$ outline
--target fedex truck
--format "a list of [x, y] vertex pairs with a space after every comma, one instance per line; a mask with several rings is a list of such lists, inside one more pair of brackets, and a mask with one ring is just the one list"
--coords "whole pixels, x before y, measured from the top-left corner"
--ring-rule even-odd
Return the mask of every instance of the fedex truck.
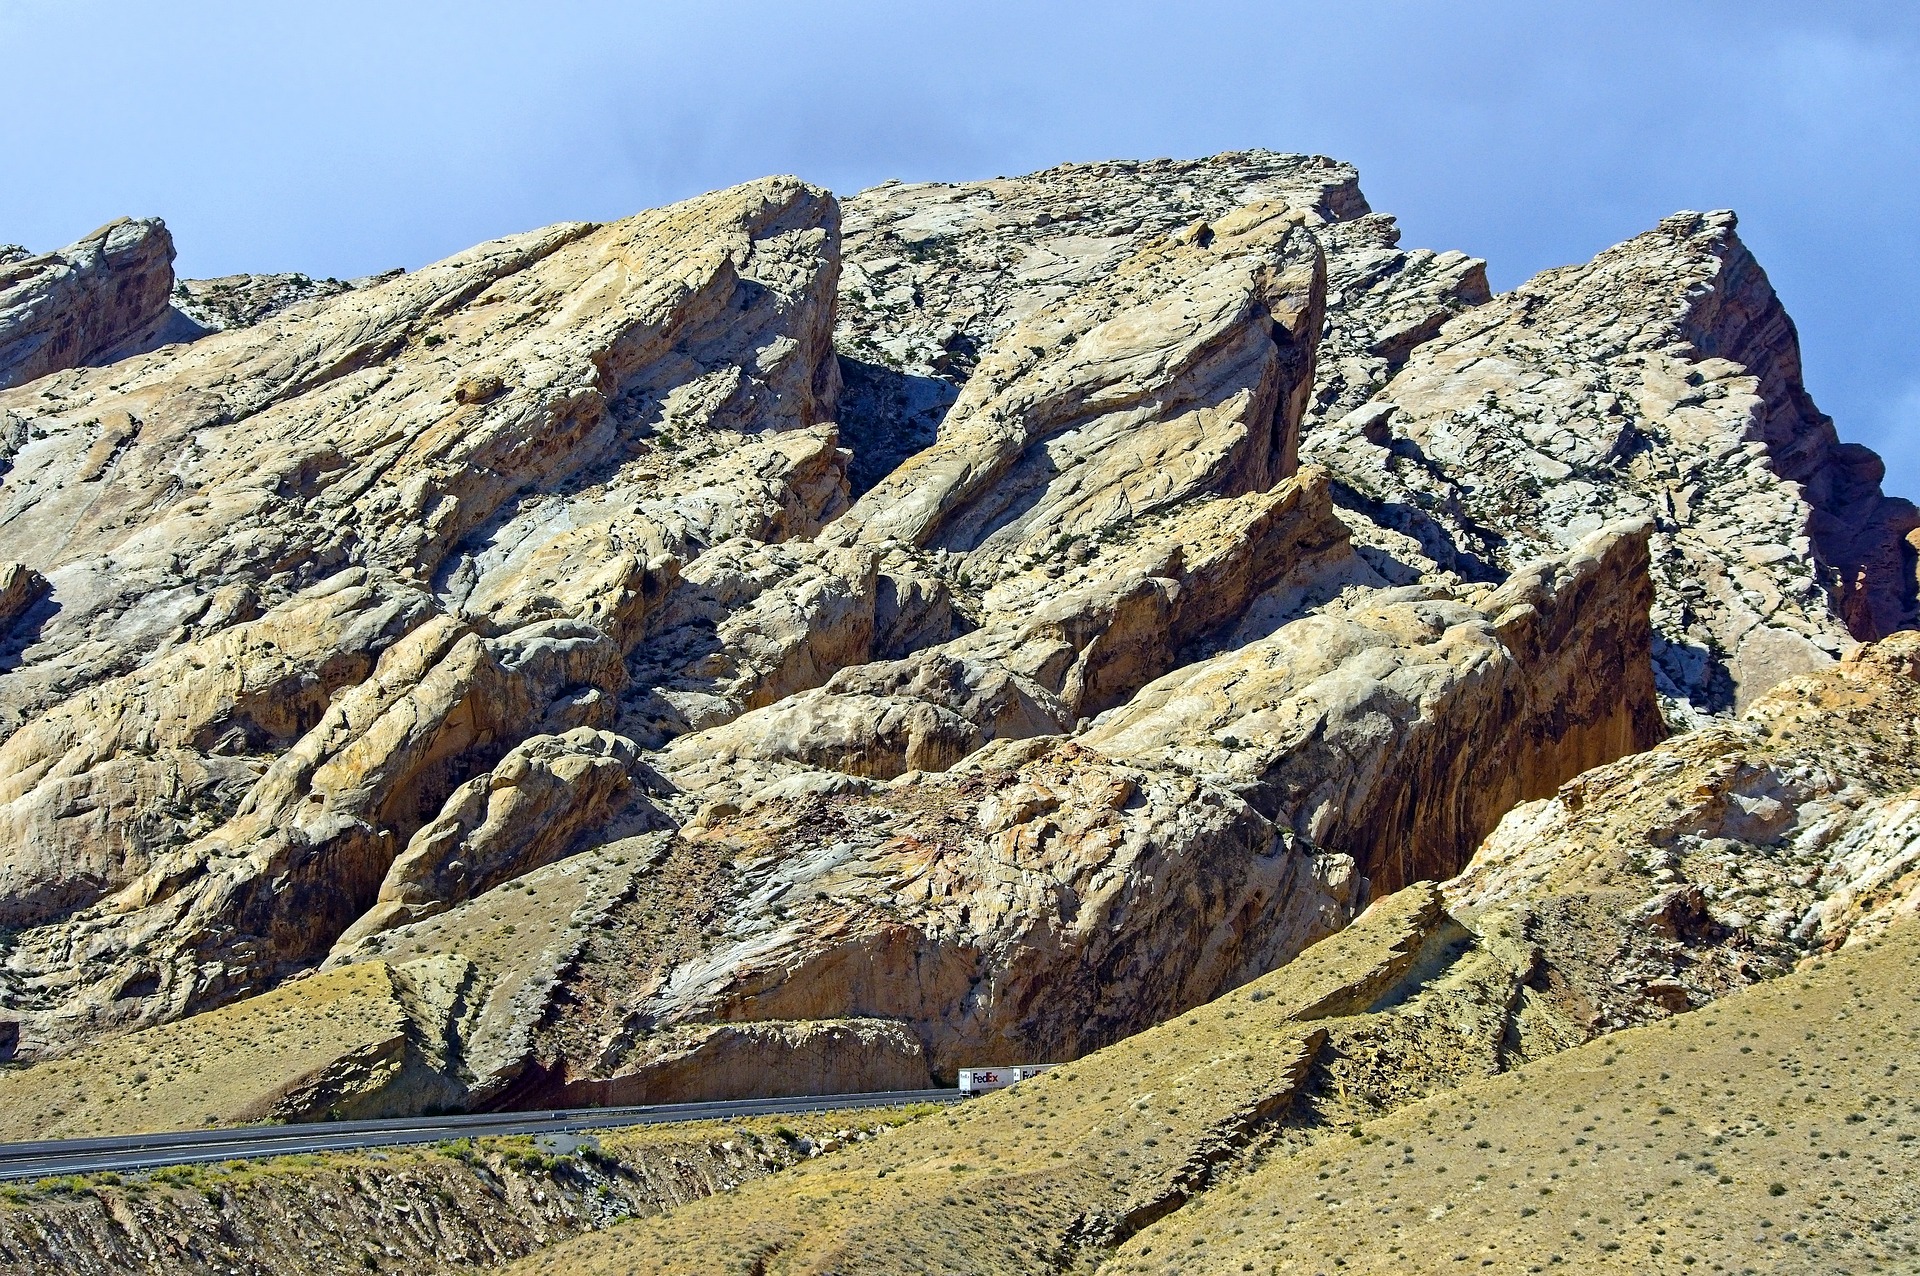
[[962, 1069], [959, 1073], [959, 1091], [964, 1095], [975, 1095], [1002, 1088], [1036, 1075], [1055, 1066], [1051, 1064], [1038, 1064]]

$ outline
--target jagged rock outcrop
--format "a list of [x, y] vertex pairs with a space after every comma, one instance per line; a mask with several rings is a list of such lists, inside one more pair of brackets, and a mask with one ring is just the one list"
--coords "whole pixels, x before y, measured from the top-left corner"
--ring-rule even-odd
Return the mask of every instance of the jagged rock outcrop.
[[364, 936], [430, 916], [569, 854], [584, 836], [604, 836], [630, 804], [636, 759], [632, 743], [610, 732], [580, 726], [562, 735], [535, 735], [518, 744], [492, 770], [456, 788], [434, 819], [420, 827], [386, 872], [375, 903], [342, 934], [335, 947], [350, 947]]
[[[401, 577], [454, 592], [501, 560], [538, 554], [551, 539], [599, 531], [618, 545], [642, 532], [650, 520], [609, 518], [613, 501], [650, 499], [740, 434], [816, 425], [831, 418], [835, 378], [826, 337], [835, 274], [830, 201], [797, 185], [768, 183], [600, 228], [565, 225], [500, 241], [313, 311], [206, 338], [175, 355], [149, 355], [105, 373], [71, 372], [0, 402], [0, 419], [38, 436], [16, 454], [4, 495], [9, 513], [32, 506], [33, 520], [8, 519], [8, 553], [48, 575], [62, 609], [41, 634], [9, 708], [60, 671], [78, 673], [139, 655], [150, 631], [195, 625], [221, 586], [253, 590], [257, 609], [349, 564], [384, 565]], [[751, 462], [725, 476], [746, 481]]]
[[1645, 748], [1661, 738], [1648, 659], [1647, 526], [1628, 524], [1595, 532], [1566, 558], [1533, 564], [1496, 590], [1453, 593], [1422, 585], [1362, 594], [1283, 627], [1271, 636], [1168, 675], [1079, 735], [1079, 742], [1123, 761], [1211, 779], [1312, 845], [1351, 855], [1377, 891], [1391, 891], [1413, 881], [1451, 876], [1509, 807], [1603, 761]]
[[404, 272], [394, 271], [387, 274], [354, 281], [332, 279], [316, 280], [298, 273], [235, 275], [209, 279], [179, 280], [174, 286], [172, 296], [174, 307], [208, 332], [250, 326], [294, 305], [330, 297], [391, 278]]
[[[737, 865], [737, 876], [710, 903], [716, 937], [670, 966], [637, 971], [591, 995], [638, 1008], [625, 1026], [873, 1015], [908, 1022], [923, 1036], [937, 1071], [1000, 1057], [1070, 1057], [1215, 996], [1339, 927], [1366, 895], [1366, 876], [1391, 885], [1455, 868], [1513, 800], [1551, 790], [1591, 762], [1650, 744], [1661, 733], [1647, 659], [1645, 529], [1621, 529], [1470, 603], [1430, 591], [1295, 620], [1268, 637], [1163, 678], [1074, 738], [1003, 739], [944, 774], [910, 773], [887, 785], [802, 771], [735, 800], [714, 802], [680, 832], [667, 857]], [[598, 1070], [617, 1078], [625, 1049], [616, 1033], [599, 1052]]]
[[1206, 493], [1231, 495], [1264, 490], [1296, 469], [1299, 421], [1308, 395], [1324, 303], [1324, 262], [1296, 210], [1275, 201], [1251, 205], [1142, 248], [1103, 277], [1024, 317], [981, 358], [930, 447], [910, 458], [862, 497], [829, 537], [868, 545], [888, 541], [961, 552], [988, 574], [1007, 561]]
[[1029, 1271], [1093, 1265], [1102, 1250], [1175, 1210], [1222, 1175], [1291, 1109], [1311, 1099], [1313, 1073], [1343, 1015], [1352, 1015], [1402, 983], [1440, 913], [1431, 891], [1370, 912], [1350, 930], [1224, 1001], [993, 1096], [969, 1101], [945, 1120], [913, 1123], [874, 1145], [852, 1148], [776, 1183], [746, 1186], [738, 1199], [687, 1212], [666, 1229], [637, 1226], [614, 1238], [591, 1238], [540, 1256], [520, 1270], [529, 1273], [610, 1270], [708, 1272], [746, 1253], [767, 1270], [794, 1273], [827, 1265], [871, 1271]]
[[389, 588], [365, 570], [350, 570], [299, 594], [260, 617], [183, 644], [130, 673], [96, 682], [15, 729], [0, 746], [0, 818], [8, 832], [0, 859], [0, 925], [22, 930], [48, 923], [128, 887], [183, 841], [208, 831], [234, 812], [260, 778], [260, 757], [290, 749], [326, 712], [335, 693], [350, 692], [373, 672], [380, 655], [426, 615], [430, 606], [420, 594]]
[[1580, 775], [1549, 797], [1513, 808], [1446, 892], [1455, 913], [1470, 920], [1505, 914], [1516, 933], [1538, 947], [1573, 1009], [1570, 1017], [1589, 1031], [1609, 1030], [1682, 1011], [1788, 969], [1803, 956], [1875, 934], [1920, 909], [1920, 634], [1905, 632], [1871, 645], [1824, 671], [1789, 679], [1754, 702], [1739, 721], [1719, 723]]
[[612, 725], [648, 611], [674, 587], [680, 567], [722, 536], [803, 536], [844, 507], [843, 459], [829, 424], [838, 383], [830, 343], [837, 209], [826, 193], [780, 178], [604, 226], [566, 225], [496, 242], [419, 272], [96, 372], [69, 370], [0, 397], [0, 419], [25, 438], [3, 489], [6, 552], [48, 580], [50, 608], [3, 684], [14, 827], [40, 831], [9, 846], [5, 870], [21, 934], [6, 956], [7, 1003], [26, 1053], [232, 999], [313, 964], [372, 903], [401, 851], [459, 789], [529, 737]]
[[846, 200], [846, 263], [836, 337], [847, 387], [840, 421], [855, 454], [850, 473], [855, 492], [863, 492], [909, 456], [934, 443], [936, 429], [985, 352], [1032, 312], [1108, 278], [1129, 256], [1167, 236], [1256, 202], [1276, 201], [1324, 223], [1367, 213], [1354, 168], [1323, 157], [1249, 151], [1190, 161], [1160, 160], [1065, 165], [1030, 175], [975, 183], [886, 183]]
[[47, 591], [47, 582], [40, 574], [20, 563], [0, 563], [0, 635], [7, 633], [19, 619], [44, 598]]
[[[797, 1086], [890, 1085], [976, 1061], [1069, 1057], [1168, 1018], [1287, 960], [1391, 888], [1456, 873], [1507, 811], [1659, 742], [1667, 726], [1706, 723], [1911, 615], [1910, 507], [1879, 495], [1875, 465], [1837, 443], [1801, 389], [1790, 323], [1724, 216], [1684, 215], [1595, 259], [1494, 297], [1475, 258], [1409, 249], [1333, 160], [1255, 152], [1194, 161], [1074, 166], [966, 186], [888, 184], [847, 204], [789, 177], [764, 180], [605, 225], [565, 224], [493, 242], [416, 272], [338, 285], [269, 275], [183, 286], [223, 331], [0, 392], [0, 621], [0, 1042], [29, 1061], [365, 967], [385, 972], [442, 1102], [499, 1107], [583, 1097], [686, 1098], [772, 1069]], [[1887, 806], [1860, 851], [1894, 864], [1902, 814]], [[1586, 1011], [1546, 998], [1540, 1040], [1583, 1033]], [[1530, 965], [1487, 937], [1495, 984], [1528, 985]], [[339, 1093], [385, 1075], [343, 1042]], [[1690, 895], [1667, 910], [1676, 929], [1697, 924]]]
[[656, 619], [644, 651], [635, 657], [620, 726], [636, 739], [656, 746], [681, 733], [722, 725], [741, 714], [823, 684], [839, 670], [866, 662], [872, 655], [881, 602], [882, 577], [878, 555], [870, 551], [799, 543], [764, 544], [745, 539], [717, 546], [692, 564]]
[[934, 436], [983, 351], [1019, 320], [1106, 272], [1144, 236], [1176, 229], [1176, 213], [1213, 219], [1248, 201], [1274, 197], [1302, 210], [1327, 258], [1329, 308], [1302, 445], [1305, 457], [1330, 467], [1360, 552], [1394, 584], [1426, 578], [1498, 581], [1517, 564], [1567, 548], [1596, 525], [1632, 516], [1656, 519], [1658, 669], [1669, 712], [1685, 723], [1733, 711], [1781, 678], [1831, 662], [1850, 644], [1914, 623], [1913, 507], [1880, 494], [1877, 462], [1861, 448], [1839, 444], [1804, 390], [1793, 326], [1726, 214], [1684, 214], [1582, 266], [1548, 272], [1505, 298], [1490, 297], [1482, 264], [1460, 254], [1400, 250], [1393, 220], [1370, 212], [1347, 170], [1256, 152], [1182, 164], [1072, 166], [996, 183], [885, 185], [850, 202], [848, 289], [838, 336], [854, 394], [846, 416], [862, 444], [855, 482], [864, 488]]
[[1305, 454], [1330, 468], [1349, 490], [1355, 510], [1411, 538], [1426, 563], [1474, 579], [1490, 578], [1621, 516], [1654, 518], [1656, 664], [1664, 693], [1685, 721], [1735, 710], [1785, 677], [1829, 665], [1855, 639], [1872, 639], [1914, 622], [1912, 550], [1905, 539], [1920, 521], [1910, 503], [1880, 495], [1878, 461], [1838, 440], [1801, 385], [1797, 340], [1791, 323], [1726, 213], [1685, 213], [1581, 266], [1553, 270], [1448, 322], [1363, 402], [1310, 437]]
[[1399, 247], [1400, 233], [1393, 218], [1372, 212], [1330, 223], [1317, 232], [1328, 257], [1328, 317], [1316, 370], [1309, 431], [1340, 419], [1369, 400], [1408, 360], [1415, 348], [1436, 336], [1447, 319], [1492, 299], [1484, 262], [1457, 251], [1404, 250]]
[[680, 786], [709, 800], [749, 791], [772, 774], [791, 774], [788, 763], [887, 780], [910, 771], [942, 771], [991, 741], [1069, 732], [1083, 719], [1127, 700], [1143, 686], [1231, 631], [1244, 635], [1260, 624], [1276, 625], [1312, 601], [1323, 601], [1347, 586], [1382, 583], [1350, 550], [1346, 528], [1333, 515], [1325, 473], [1313, 471], [1244, 497], [1191, 502], [1164, 515], [1140, 518], [1081, 541], [1068, 564], [1051, 561], [1002, 578], [979, 596], [977, 626], [967, 634], [890, 661], [850, 664], [818, 690], [792, 696], [720, 727], [674, 741], [660, 761]]
[[[200, 330], [171, 309], [173, 242], [161, 220], [119, 218], [63, 249], [45, 253], [0, 256], [0, 392], [62, 369], [105, 363], [150, 348], [164, 339], [189, 339]], [[10, 428], [0, 440], [0, 461], [8, 460], [24, 442]]]

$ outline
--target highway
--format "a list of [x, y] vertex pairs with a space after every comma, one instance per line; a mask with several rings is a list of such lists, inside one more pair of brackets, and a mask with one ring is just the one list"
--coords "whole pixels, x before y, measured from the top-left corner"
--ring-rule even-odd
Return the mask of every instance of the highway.
[[635, 1125], [806, 1113], [956, 1100], [961, 1092], [953, 1089], [928, 1090], [537, 1111], [198, 1130], [93, 1138], [0, 1144], [0, 1179], [20, 1179], [108, 1171], [137, 1171], [171, 1165], [436, 1142], [461, 1137], [566, 1133]]

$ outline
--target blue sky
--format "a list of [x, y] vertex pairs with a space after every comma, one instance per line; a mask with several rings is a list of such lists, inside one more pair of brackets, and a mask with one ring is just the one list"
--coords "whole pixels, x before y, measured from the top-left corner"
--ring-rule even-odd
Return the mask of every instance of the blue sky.
[[340, 277], [423, 263], [493, 235], [566, 218], [604, 219], [768, 172], [793, 172], [846, 193], [886, 178], [962, 179], [1025, 171], [1065, 160], [1195, 154], [1253, 146], [1327, 153], [1357, 163], [1373, 206], [1399, 215], [1408, 245], [1459, 248], [1487, 258], [1496, 287], [1590, 255], [1679, 208], [1731, 207], [1802, 329], [1809, 386], [1842, 431], [1888, 458], [1890, 490], [1920, 499], [1920, 3], [1739, 1], [1354, 0], [1084, 4], [1000, 0], [637, 3], [579, 0], [285, 4], [0, 0], [0, 64], [7, 67], [0, 124], [0, 240], [54, 247], [121, 213], [164, 216], [175, 231], [183, 275], [290, 269]]

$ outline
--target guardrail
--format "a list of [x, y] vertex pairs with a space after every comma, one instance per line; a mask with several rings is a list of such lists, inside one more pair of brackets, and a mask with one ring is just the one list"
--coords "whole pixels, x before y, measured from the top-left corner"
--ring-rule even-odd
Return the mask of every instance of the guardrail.
[[34, 1178], [78, 1173], [156, 1168], [168, 1165], [426, 1143], [471, 1136], [561, 1133], [647, 1124], [802, 1113], [958, 1100], [962, 1093], [951, 1089], [729, 1100], [694, 1103], [568, 1109], [177, 1131], [65, 1140], [46, 1140], [0, 1144], [0, 1179]]

